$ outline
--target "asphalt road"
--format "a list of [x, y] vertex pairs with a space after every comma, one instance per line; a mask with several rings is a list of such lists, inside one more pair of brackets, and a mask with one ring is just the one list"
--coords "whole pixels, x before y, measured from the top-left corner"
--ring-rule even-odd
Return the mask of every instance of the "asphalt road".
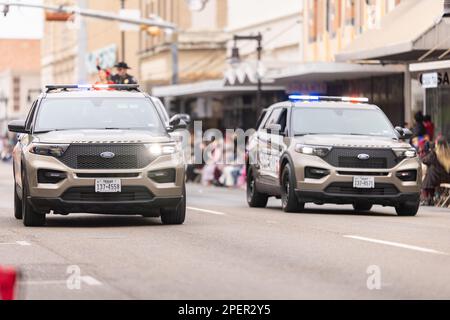
[[305, 214], [286, 214], [281, 211], [279, 201], [271, 201], [268, 209], [251, 209], [246, 206], [244, 190], [231, 190], [188, 185], [188, 214], [186, 224], [181, 226], [162, 226], [159, 220], [135, 217], [88, 215], [50, 216], [46, 228], [26, 228], [13, 218], [12, 177], [10, 165], [0, 163], [0, 264], [19, 266], [24, 274], [20, 286], [22, 299], [430, 299], [450, 299], [450, 211], [432, 208], [423, 208], [417, 217], [398, 218], [392, 209], [377, 207], [370, 213], [356, 213], [348, 206], [308, 206]]

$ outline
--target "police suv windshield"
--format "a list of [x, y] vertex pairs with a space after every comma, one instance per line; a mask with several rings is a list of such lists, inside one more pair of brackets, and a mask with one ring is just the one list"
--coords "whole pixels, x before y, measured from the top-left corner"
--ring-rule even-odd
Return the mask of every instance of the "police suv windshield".
[[323, 134], [361, 135], [374, 136], [382, 136], [396, 138], [392, 125], [384, 114], [378, 110], [362, 109], [340, 108], [311, 108], [297, 107], [293, 110], [292, 121], [292, 128], [294, 135]]
[[142, 98], [97, 98], [54, 98], [43, 100], [38, 113], [35, 129], [35, 133], [62, 130], [101, 129], [113, 129], [146, 130], [158, 133], [164, 133], [165, 129], [155, 107], [148, 99]]

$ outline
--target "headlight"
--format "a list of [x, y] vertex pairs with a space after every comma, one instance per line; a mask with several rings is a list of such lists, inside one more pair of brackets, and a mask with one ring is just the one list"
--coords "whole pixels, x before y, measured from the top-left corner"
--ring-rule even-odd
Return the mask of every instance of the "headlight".
[[170, 155], [175, 154], [178, 150], [178, 148], [176, 144], [147, 144], [146, 146], [151, 155], [155, 156]]
[[49, 144], [33, 143], [30, 148], [29, 151], [31, 153], [44, 156], [60, 157], [63, 155], [70, 145], [68, 144]]
[[413, 148], [395, 148], [393, 150], [397, 158], [401, 159], [408, 158], [415, 158], [417, 155], [417, 153], [415, 149]]
[[303, 154], [312, 155], [318, 156], [323, 158], [324, 157], [331, 151], [332, 147], [330, 146], [315, 146], [309, 145], [297, 144], [295, 148], [295, 151]]

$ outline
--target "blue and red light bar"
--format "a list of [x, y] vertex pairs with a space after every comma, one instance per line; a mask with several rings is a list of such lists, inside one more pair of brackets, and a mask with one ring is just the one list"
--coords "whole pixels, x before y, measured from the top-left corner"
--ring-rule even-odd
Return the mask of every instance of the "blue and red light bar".
[[370, 99], [363, 97], [347, 97], [325, 96], [303, 95], [289, 95], [289, 100], [294, 102], [303, 101], [331, 101], [342, 102], [361, 103], [368, 103]]
[[83, 90], [81, 89], [88, 90], [102, 90], [100, 89], [109, 90], [138, 90], [140, 85], [136, 84], [97, 84], [91, 85], [93, 84], [71, 84], [69, 85], [48, 85], [46, 86], [47, 92], [53, 91], [56, 90], [77, 90], [75, 89]]

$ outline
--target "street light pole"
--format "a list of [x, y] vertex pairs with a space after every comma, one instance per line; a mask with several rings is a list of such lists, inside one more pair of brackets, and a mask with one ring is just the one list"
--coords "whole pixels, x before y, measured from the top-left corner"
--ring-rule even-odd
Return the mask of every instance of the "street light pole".
[[261, 108], [262, 98], [262, 78], [260, 74], [260, 70], [262, 58], [262, 49], [263, 51], [262, 44], [262, 36], [260, 32], [257, 37], [258, 45], [257, 49], [258, 61], [257, 79], [257, 98], [256, 102], [257, 106], [256, 109]]
[[171, 45], [172, 65], [172, 84], [174, 85], [178, 84], [179, 80], [179, 58], [178, 37], [178, 33], [174, 32], [172, 36], [173, 37], [170, 47]]
[[[87, 83], [88, 79], [88, 74], [85, 61], [87, 53], [87, 49], [88, 45], [87, 41], [87, 27], [85, 19], [80, 19], [80, 24], [77, 33], [78, 40], [77, 41], [77, 80], [76, 78], [77, 83]], [[78, 5], [81, 10], [86, 9], [87, 5], [87, 0], [78, 0]]]
[[262, 78], [259, 71], [261, 65], [263, 48], [262, 43], [263, 37], [261, 33], [258, 33], [256, 36], [252, 35], [248, 36], [244, 36], [234, 35], [233, 39], [235, 43], [233, 50], [233, 56], [239, 57], [239, 51], [237, 47], [237, 41], [246, 41], [250, 40], [257, 41], [257, 58], [258, 64], [256, 72], [257, 80], [256, 106], [256, 110], [261, 109], [262, 99]]
[[[125, 47], [126, 43], [125, 35], [125, 31], [122, 30], [121, 33], [121, 55], [122, 61], [126, 61]], [[120, 0], [121, 2], [121, 9], [124, 10], [125, 8], [125, 0]]]
[[[5, 124], [5, 129], [7, 128], [8, 122], [8, 98], [4, 95], [3, 91], [0, 95], [0, 102], [4, 105], [5, 111], [3, 120]], [[3, 131], [0, 133], [2, 134], [5, 132]], [[3, 124], [2, 126], [2, 131], [3, 129]]]

